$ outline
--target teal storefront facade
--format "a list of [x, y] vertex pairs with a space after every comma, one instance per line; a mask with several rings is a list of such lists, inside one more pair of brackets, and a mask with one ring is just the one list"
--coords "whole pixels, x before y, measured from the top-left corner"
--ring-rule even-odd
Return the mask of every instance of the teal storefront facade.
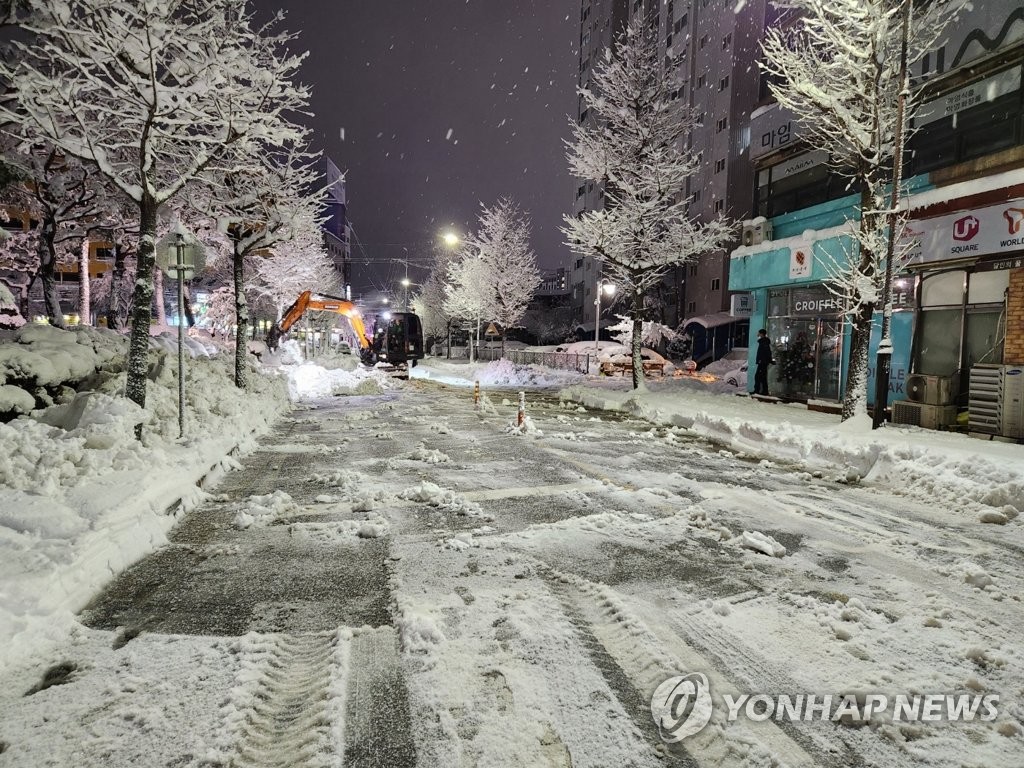
[[[731, 254], [729, 290], [750, 292], [753, 297], [748, 365], [753, 372], [758, 328], [767, 329], [776, 363], [769, 370], [769, 393], [788, 399], [838, 401], [843, 397], [849, 360], [851, 327], [826, 285], [835, 265], [844, 263], [856, 247], [850, 232], [857, 222], [847, 223], [854, 215], [856, 198], [846, 197], [773, 218], [773, 241], [740, 248]], [[892, 330], [894, 350], [890, 380], [890, 401], [904, 398], [904, 384], [910, 368], [915, 313], [916, 277], [900, 276], [894, 283], [894, 307]], [[880, 336], [880, 312], [876, 312], [870, 350], [868, 398], [872, 402], [874, 389], [874, 356]], [[749, 387], [752, 392], [753, 376], [749, 376]]]

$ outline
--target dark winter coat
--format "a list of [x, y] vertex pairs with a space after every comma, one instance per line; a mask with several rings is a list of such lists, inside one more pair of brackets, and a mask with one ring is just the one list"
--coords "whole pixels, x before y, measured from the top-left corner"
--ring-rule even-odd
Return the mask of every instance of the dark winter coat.
[[758, 339], [758, 348], [756, 354], [755, 363], [758, 365], [766, 365], [772, 363], [772, 354], [770, 340], [766, 337], [762, 337]]

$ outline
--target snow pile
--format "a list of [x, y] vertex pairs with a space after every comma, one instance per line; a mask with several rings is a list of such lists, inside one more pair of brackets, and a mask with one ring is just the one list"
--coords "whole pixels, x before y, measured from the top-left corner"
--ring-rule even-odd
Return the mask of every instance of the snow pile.
[[432, 464], [450, 463], [451, 459], [447, 454], [435, 449], [428, 449], [424, 443], [420, 443], [414, 451], [405, 457], [411, 460]]
[[288, 515], [294, 514], [299, 511], [299, 507], [288, 493], [276, 490], [266, 495], [254, 495], [249, 497], [242, 508], [238, 509], [231, 524], [238, 529], [246, 529], [255, 524], [259, 526], [267, 526]]
[[25, 324], [25, 320], [21, 315], [18, 309], [18, 304], [16, 299], [4, 283], [0, 282], [0, 329], [8, 329], [19, 328]]
[[442, 488], [435, 484], [428, 481], [424, 481], [418, 485], [407, 489], [399, 494], [400, 498], [425, 504], [464, 516], [477, 517], [487, 520], [492, 519], [487, 515], [485, 515], [479, 505], [463, 498], [451, 490]]
[[[651, 390], [644, 392], [613, 388], [623, 382], [608, 380], [609, 386], [573, 386], [560, 391], [559, 398], [588, 407], [629, 413], [660, 425], [682, 428], [748, 455], [772, 457], [813, 471], [838, 471], [845, 481], [883, 484], [930, 503], [943, 503], [989, 522], [1007, 522], [1024, 510], [1024, 450], [1017, 445], [971, 439], [954, 433], [890, 426], [875, 431], [863, 430], [861, 423], [841, 430], [838, 416], [714, 393], [681, 379], [647, 382]], [[994, 509], [999, 515], [984, 515]]]
[[378, 394], [392, 386], [392, 381], [384, 372], [357, 367], [351, 370], [340, 368], [329, 369], [317, 363], [305, 362], [298, 365], [284, 367], [287, 374], [289, 398], [294, 401], [307, 400], [344, 395], [367, 395]]
[[513, 435], [525, 435], [529, 434], [538, 437], [543, 436], [543, 431], [538, 428], [533, 420], [529, 415], [525, 415], [522, 424], [518, 424], [518, 416], [512, 419], [505, 427], [505, 433]]
[[562, 387], [581, 380], [584, 375], [571, 371], [547, 368], [539, 365], [517, 365], [506, 359], [501, 359], [485, 363], [473, 363], [446, 361], [434, 359], [421, 361], [415, 368], [410, 370], [410, 378], [420, 378], [456, 386], [473, 386], [475, 381], [486, 387], [531, 388]]
[[[0, 425], [0, 583], [0, 667], [54, 640], [72, 624], [74, 614], [114, 574], [167, 541], [165, 535], [175, 520], [173, 512], [200, 504], [206, 496], [196, 484], [203, 478], [231, 465], [228, 453], [245, 446], [288, 406], [283, 381], [256, 376], [244, 393], [232, 385], [233, 361], [226, 357], [189, 359], [186, 395], [186, 442], [178, 439], [176, 366], [160, 351], [153, 356], [145, 410], [124, 398], [123, 356], [127, 341], [116, 334], [86, 327], [67, 331], [34, 324], [17, 331], [14, 343], [0, 344], [0, 366], [8, 386], [31, 387], [35, 404], [50, 402], [50, 406]], [[143, 441], [134, 438], [136, 424], [142, 424]]]
[[446, 638], [434, 618], [422, 611], [415, 608], [407, 600], [400, 600], [398, 614], [395, 623], [400, 635], [402, 649], [407, 653], [422, 652], [427, 652], [434, 646], [444, 642]]
[[732, 541], [741, 547], [762, 553], [771, 557], [781, 558], [785, 556], [787, 551], [785, 546], [766, 534], [756, 531], [752, 532], [748, 531], [743, 531], [741, 535]]

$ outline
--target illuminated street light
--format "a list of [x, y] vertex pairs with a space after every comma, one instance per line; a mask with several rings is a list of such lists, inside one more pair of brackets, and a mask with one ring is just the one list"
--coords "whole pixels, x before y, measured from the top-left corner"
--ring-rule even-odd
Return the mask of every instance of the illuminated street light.
[[454, 247], [459, 244], [461, 240], [459, 236], [453, 232], [449, 231], [450, 232], [446, 232], [441, 236], [445, 244], [450, 247]]
[[412, 283], [407, 276], [400, 281], [405, 290], [405, 299], [404, 303], [405, 305], [404, 309], [407, 313], [409, 310], [409, 288]]
[[595, 307], [595, 349], [599, 352], [600, 306], [602, 293], [612, 297], [616, 290], [616, 286], [612, 283], [603, 278], [598, 280], [596, 288]]

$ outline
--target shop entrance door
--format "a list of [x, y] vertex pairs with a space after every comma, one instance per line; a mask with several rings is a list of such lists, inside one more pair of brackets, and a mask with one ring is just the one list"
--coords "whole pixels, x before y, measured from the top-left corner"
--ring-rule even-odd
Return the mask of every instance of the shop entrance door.
[[818, 320], [818, 346], [815, 396], [822, 399], [839, 400], [842, 361], [844, 322], [839, 319]]
[[811, 399], [815, 398], [839, 400], [843, 342], [843, 323], [842, 319], [804, 318], [769, 318], [769, 335], [773, 341], [775, 364], [770, 374], [770, 390], [772, 394], [798, 399]]

